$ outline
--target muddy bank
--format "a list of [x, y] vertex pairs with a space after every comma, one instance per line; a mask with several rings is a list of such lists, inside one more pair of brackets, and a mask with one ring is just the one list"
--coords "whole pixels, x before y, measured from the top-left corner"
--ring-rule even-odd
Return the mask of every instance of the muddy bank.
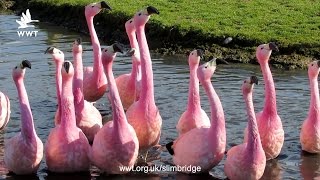
[[[267, 42], [259, 42], [241, 37], [232, 37], [232, 41], [226, 44], [224, 42], [227, 37], [216, 37], [204, 34], [200, 31], [193, 30], [187, 31], [181, 30], [177, 27], [165, 27], [159, 22], [153, 21], [152, 17], [146, 27], [146, 32], [150, 48], [153, 52], [163, 54], [184, 54], [195, 48], [201, 48], [206, 50], [206, 57], [213, 56], [224, 59], [229, 62], [242, 63], [256, 63], [255, 54], [255, 49], [259, 44]], [[15, 4], [11, 9], [15, 10], [17, 14], [21, 14], [25, 9], [29, 8], [34, 18], [44, 22], [49, 22], [89, 35], [85, 19], [83, 6], [72, 6], [68, 5], [56, 6], [44, 3], [31, 1], [16, 0]], [[280, 68], [287, 69], [306, 68], [308, 62], [315, 58], [320, 59], [320, 45], [303, 44], [290, 46], [282, 46], [279, 44], [280, 53], [273, 53], [270, 63], [275, 67]], [[124, 27], [124, 23], [133, 16], [118, 12], [105, 12], [97, 15], [94, 20], [96, 30], [100, 40], [110, 44], [116, 41], [126, 44], [129, 44], [127, 36]]]

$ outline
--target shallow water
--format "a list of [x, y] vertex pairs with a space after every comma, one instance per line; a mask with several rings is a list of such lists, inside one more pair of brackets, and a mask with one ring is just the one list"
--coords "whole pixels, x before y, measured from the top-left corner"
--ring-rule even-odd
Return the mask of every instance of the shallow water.
[[[0, 15], [0, 90], [9, 96], [11, 103], [11, 119], [5, 130], [0, 131], [0, 178], [9, 179], [101, 179], [109, 178], [120, 179], [136, 179], [140, 178], [153, 179], [188, 179], [192, 178], [225, 179], [223, 168], [224, 160], [207, 174], [201, 175], [187, 175], [174, 172], [132, 173], [125, 176], [110, 176], [102, 175], [93, 166], [89, 174], [56, 175], [47, 172], [44, 158], [36, 176], [21, 177], [8, 174], [3, 162], [3, 141], [15, 135], [20, 129], [20, 113], [16, 90], [11, 75], [11, 69], [23, 59], [29, 59], [32, 64], [32, 69], [26, 72], [25, 82], [38, 136], [45, 142], [50, 131], [54, 126], [53, 120], [56, 109], [56, 98], [54, 74], [55, 67], [50, 55], [43, 54], [48, 46], [55, 46], [65, 52], [66, 60], [72, 60], [71, 51], [71, 44], [80, 34], [68, 31], [62, 28], [39, 22], [34, 29], [39, 31], [36, 37], [18, 37], [17, 32], [18, 24], [14, 21], [20, 17], [10, 15]], [[276, 160], [268, 161], [264, 175], [262, 179], [312, 179], [320, 176], [320, 157], [315, 155], [309, 155], [302, 153], [299, 138], [300, 127], [307, 114], [309, 103], [309, 85], [306, 70], [286, 71], [272, 69], [276, 85], [278, 112], [282, 120], [285, 132], [285, 143], [280, 155]], [[175, 126], [180, 116], [186, 107], [188, 91], [189, 70], [186, 58], [180, 57], [164, 57], [152, 54], [154, 76], [155, 98], [163, 120], [162, 134], [160, 144], [163, 145], [177, 137]], [[256, 65], [229, 64], [231, 65], [219, 65], [212, 79], [214, 87], [221, 99], [225, 113], [227, 133], [227, 149], [242, 142], [244, 129], [247, 121], [244, 105], [240, 89], [243, 79], [251, 75], [257, 75], [261, 84], [254, 87], [254, 103], [256, 112], [260, 111], [263, 105], [264, 89], [260, 68]], [[172, 165], [172, 159], [164, 147], [151, 151], [151, 156], [157, 156], [161, 158], [150, 162], [157, 165]], [[129, 72], [131, 68], [130, 57], [117, 57], [114, 64], [114, 73], [117, 75]], [[92, 65], [92, 49], [89, 37], [83, 37], [84, 57], [84, 65]], [[111, 109], [105, 96], [95, 104], [103, 115], [109, 115]], [[200, 86], [202, 107], [209, 115], [210, 111], [207, 97]]]

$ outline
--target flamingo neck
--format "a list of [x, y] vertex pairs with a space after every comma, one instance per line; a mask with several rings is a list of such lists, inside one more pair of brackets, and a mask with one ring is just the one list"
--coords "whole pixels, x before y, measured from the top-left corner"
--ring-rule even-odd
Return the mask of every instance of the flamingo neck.
[[203, 84], [203, 86], [207, 95], [209, 99], [210, 106], [211, 112], [211, 120], [210, 133], [210, 137], [215, 137], [217, 138], [212, 138], [214, 146], [217, 147], [219, 146], [219, 142], [218, 139], [223, 138], [225, 139], [225, 133], [226, 135], [225, 128], [225, 121], [223, 108], [221, 102], [212, 85], [210, 80], [206, 80]]
[[74, 99], [72, 87], [72, 80], [70, 79], [64, 79], [62, 83], [61, 106], [61, 127], [65, 129], [67, 131], [75, 127], [76, 127], [75, 109], [74, 106]]
[[61, 113], [59, 109], [60, 109], [61, 103], [61, 93], [62, 79], [61, 70], [63, 62], [57, 61], [56, 62], [56, 73], [55, 71], [56, 77], [56, 92], [58, 107], [58, 112], [61, 116]]
[[253, 103], [252, 98], [252, 92], [244, 94], [244, 98], [246, 106], [247, 113], [248, 119], [248, 135], [247, 148], [247, 152], [250, 153], [254, 154], [255, 153], [252, 153], [257, 151], [259, 147], [262, 147], [259, 134], [258, 127], [256, 120]]
[[118, 90], [114, 77], [112, 69], [112, 62], [113, 61], [109, 62], [104, 65], [109, 88], [110, 98], [111, 103], [112, 107], [112, 114], [114, 127], [116, 131], [114, 132], [118, 133], [121, 133], [126, 128], [128, 124], [124, 110], [120, 98]]
[[23, 80], [22, 78], [15, 81], [15, 82], [18, 92], [19, 102], [20, 106], [21, 118], [21, 134], [24, 139], [28, 141], [34, 140], [34, 139], [36, 136], [36, 134], [34, 126], [33, 117], [29, 102], [28, 97], [24, 84]]
[[190, 68], [190, 76], [189, 89], [188, 102], [187, 107], [187, 111], [189, 111], [193, 112], [201, 109], [200, 101], [199, 88], [199, 80], [197, 77], [197, 71], [198, 65], [191, 65]]
[[308, 114], [310, 120], [313, 121], [314, 125], [315, 123], [319, 123], [320, 117], [319, 108], [320, 110], [319, 93], [318, 82], [317, 77], [313, 78], [310, 78], [310, 83], [311, 97], [309, 111], [309, 116]]
[[82, 113], [84, 109], [84, 104], [83, 85], [83, 68], [82, 57], [82, 53], [80, 52], [73, 52], [75, 72], [73, 83], [73, 91], [74, 97], [75, 111], [77, 115], [77, 119], [81, 120], [83, 115]]
[[154, 94], [153, 73], [152, 68], [152, 64], [147, 41], [144, 29], [144, 26], [141, 26], [137, 27], [137, 37], [139, 44], [140, 55], [141, 63], [141, 75], [142, 73], [141, 82], [141, 96], [139, 100], [143, 105], [155, 105]]
[[[91, 44], [92, 42], [94, 60], [93, 63], [93, 75], [94, 79], [99, 79], [99, 77], [102, 73], [103, 75], [103, 66], [101, 60], [101, 48], [99, 40], [94, 27], [93, 20], [94, 16], [91, 16], [87, 17], [86, 15], [86, 19], [90, 35], [91, 39]], [[99, 82], [98, 80], [97, 82]]]
[[261, 68], [264, 80], [265, 86], [265, 102], [264, 106], [263, 113], [274, 116], [277, 115], [276, 95], [274, 82], [273, 79], [271, 71], [268, 63], [267, 62], [265, 63], [260, 63]]

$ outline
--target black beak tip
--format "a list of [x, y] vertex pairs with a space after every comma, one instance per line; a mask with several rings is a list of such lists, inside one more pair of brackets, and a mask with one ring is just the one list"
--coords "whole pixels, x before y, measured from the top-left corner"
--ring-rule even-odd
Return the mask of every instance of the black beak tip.
[[22, 63], [22, 65], [25, 69], [26, 67], [30, 69], [31, 69], [31, 62], [27, 60], [23, 60]]
[[203, 58], [204, 52], [202, 49], [197, 49], [197, 55], [201, 57], [199, 58]]
[[131, 48], [133, 49], [131, 49], [126, 53], [130, 56], [133, 56], [135, 52], [135, 49]]
[[48, 54], [48, 53], [52, 54], [53, 52], [54, 47], [48, 47], [45, 52], [44, 54]]
[[80, 44], [81, 46], [82, 40], [82, 38], [80, 37], [76, 39], [76, 40], [79, 46]]
[[275, 51], [278, 52], [279, 52], [279, 48], [278, 47], [275, 43], [276, 42], [270, 42], [269, 45], [270, 49]]
[[104, 1], [99, 2], [101, 3], [101, 8], [103, 8], [111, 10], [113, 9]]
[[254, 82], [257, 86], [259, 83], [257, 76], [251, 76], [250, 78], [253, 85]]
[[114, 43], [113, 46], [113, 48], [115, 52], [119, 52], [123, 53], [123, 48], [121, 44], [119, 43]]
[[64, 64], [63, 65], [67, 73], [69, 73], [70, 65], [70, 63], [68, 62], [64, 62]]
[[147, 9], [147, 11], [149, 15], [154, 14], [159, 14], [158, 8], [157, 10], [156, 8], [152, 6], [148, 6]]
[[166, 144], [166, 149], [168, 150], [169, 154], [174, 155], [174, 151], [172, 147], [173, 143], [174, 142], [170, 142]]

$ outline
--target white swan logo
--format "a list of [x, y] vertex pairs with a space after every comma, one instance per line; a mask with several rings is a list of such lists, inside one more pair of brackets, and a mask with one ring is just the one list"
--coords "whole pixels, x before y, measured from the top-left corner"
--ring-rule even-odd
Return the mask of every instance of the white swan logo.
[[38, 20], [33, 20], [31, 19], [31, 15], [29, 9], [28, 10], [27, 8], [26, 13], [22, 13], [21, 19], [20, 21], [18, 20], [15, 21], [20, 25], [18, 28], [19, 29], [21, 28], [34, 27], [34, 25], [30, 25], [27, 23], [38, 22], [40, 21]]
[[[31, 15], [29, 9], [27, 9], [25, 14], [23, 11], [21, 18], [19, 19], [21, 20], [16, 20], [16, 21], [19, 25], [18, 29], [24, 29], [30, 27], [36, 27], [33, 25], [28, 23], [37, 22], [39, 22], [39, 20], [33, 20], [31, 19]], [[23, 37], [25, 34], [28, 38], [30, 35], [30, 37], [34, 35], [34, 37], [36, 37], [38, 32], [39, 31], [17, 31], [17, 33], [19, 37]]]

